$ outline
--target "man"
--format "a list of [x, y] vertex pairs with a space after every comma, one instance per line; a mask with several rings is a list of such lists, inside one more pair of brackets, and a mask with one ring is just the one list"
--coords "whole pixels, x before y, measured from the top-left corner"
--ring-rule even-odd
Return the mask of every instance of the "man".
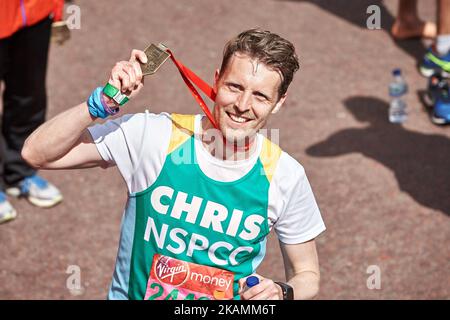
[[48, 52], [52, 21], [61, 19], [64, 0], [0, 0], [0, 81], [4, 81], [3, 108], [1, 123], [0, 148], [0, 223], [16, 218], [16, 212], [8, 200], [5, 191], [10, 195], [25, 197], [33, 204], [40, 207], [51, 207], [62, 201], [62, 196], [57, 188], [36, 174], [36, 171], [21, 158], [21, 152], [25, 139], [40, 125], [45, 121], [46, 105], [46, 96], [45, 83]]
[[[211, 139], [213, 125], [206, 117], [163, 113], [158, 115], [145, 113], [124, 116], [101, 125], [90, 126], [97, 116], [104, 117], [113, 113], [118, 103], [102, 94], [102, 88], [95, 89], [88, 101], [64, 112], [39, 127], [26, 141], [22, 155], [34, 167], [45, 169], [107, 167], [117, 165], [128, 187], [129, 195], [121, 227], [121, 237], [114, 275], [108, 295], [108, 299], [309, 299], [317, 296], [319, 285], [319, 267], [314, 238], [326, 229], [303, 167], [295, 160], [257, 132], [265, 125], [270, 114], [278, 111], [285, 101], [287, 89], [298, 66], [294, 45], [271, 32], [254, 29], [244, 32], [227, 43], [221, 67], [215, 74], [214, 91], [216, 95], [213, 113], [221, 139]], [[273, 227], [278, 235], [284, 260], [287, 283], [277, 283], [260, 275], [260, 284], [244, 291], [244, 280], [256, 271], [265, 254], [266, 237]], [[143, 51], [133, 50], [130, 60], [117, 63], [112, 70], [108, 83], [132, 99], [144, 87], [139, 62], [146, 63], [147, 59]], [[226, 153], [218, 150], [225, 145]]]

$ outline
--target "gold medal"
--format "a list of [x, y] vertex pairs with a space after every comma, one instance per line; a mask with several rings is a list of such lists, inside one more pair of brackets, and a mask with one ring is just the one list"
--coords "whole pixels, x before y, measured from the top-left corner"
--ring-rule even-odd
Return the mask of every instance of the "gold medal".
[[160, 43], [159, 45], [152, 44], [145, 49], [144, 51], [147, 57], [147, 64], [141, 64], [141, 68], [143, 76], [150, 75], [154, 74], [160, 67], [171, 55], [166, 51], [167, 47]]
[[70, 38], [70, 31], [65, 21], [58, 21], [52, 23], [51, 36], [51, 41], [57, 43], [61, 45]]

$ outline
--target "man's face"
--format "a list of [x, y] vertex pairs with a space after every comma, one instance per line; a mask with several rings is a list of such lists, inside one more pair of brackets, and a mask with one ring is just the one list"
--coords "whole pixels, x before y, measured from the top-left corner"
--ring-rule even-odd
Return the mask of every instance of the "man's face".
[[285, 99], [285, 95], [279, 98], [278, 95], [278, 89], [281, 83], [281, 76], [277, 71], [270, 69], [265, 65], [250, 57], [244, 54], [234, 54], [230, 59], [226, 68], [219, 79], [219, 71], [216, 71], [215, 81], [216, 99], [214, 109], [214, 116], [219, 128], [228, 141], [233, 142], [241, 142], [247, 137], [251, 139], [255, 136], [256, 132], [266, 124], [269, 115], [278, 111]]

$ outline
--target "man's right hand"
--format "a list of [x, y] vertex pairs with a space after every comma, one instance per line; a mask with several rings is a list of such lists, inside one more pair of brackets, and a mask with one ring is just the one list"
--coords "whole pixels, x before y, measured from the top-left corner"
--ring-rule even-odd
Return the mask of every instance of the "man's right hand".
[[[142, 74], [140, 63], [147, 63], [147, 57], [145, 53], [141, 50], [133, 49], [129, 61], [121, 61], [116, 63], [111, 72], [108, 82], [115, 87], [121, 91], [119, 92], [126, 94], [130, 99], [137, 95], [142, 88], [144, 84], [144, 80]], [[105, 95], [105, 98], [109, 99]]]

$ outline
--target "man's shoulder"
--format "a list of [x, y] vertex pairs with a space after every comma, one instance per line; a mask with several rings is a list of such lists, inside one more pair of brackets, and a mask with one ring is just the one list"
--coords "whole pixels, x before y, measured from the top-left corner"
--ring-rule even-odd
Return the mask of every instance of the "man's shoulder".
[[169, 134], [172, 124], [171, 115], [167, 113], [151, 113], [145, 110], [145, 112], [125, 114], [114, 118], [109, 119], [102, 123], [97, 123], [90, 127], [88, 129], [95, 138], [102, 137], [119, 131], [129, 137], [141, 137], [141, 134], [146, 133]]
[[281, 165], [286, 168], [293, 169], [296, 171], [299, 171], [304, 172], [304, 168], [302, 164], [295, 158], [285, 151], [282, 150], [280, 157], [280, 165]]
[[192, 114], [170, 113], [167, 112], [153, 113], [146, 111], [138, 113], [130, 114], [126, 114], [121, 117], [116, 119], [122, 119], [122, 121], [127, 121], [131, 120], [138, 121], [148, 120], [153, 121], [170, 123], [170, 124], [174, 123], [177, 124], [179, 123], [194, 122], [198, 115], [196, 114]]
[[274, 181], [278, 182], [284, 185], [292, 185], [298, 183], [298, 181], [303, 179], [306, 175], [305, 170], [302, 164], [296, 159], [288, 153], [282, 150], [281, 152], [275, 172], [273, 177]]
[[121, 123], [130, 122], [128, 121], [135, 122], [142, 122], [146, 120], [164, 122], [171, 122], [171, 114], [165, 112], [157, 113], [152, 113], [147, 111], [149, 110], [147, 110], [143, 112], [134, 113], [130, 114], [126, 114], [111, 120], [113, 121], [117, 121]]
[[172, 126], [172, 114], [164, 112], [158, 113], [153, 113], [147, 111], [143, 112], [129, 114], [125, 114], [119, 117], [110, 120], [106, 122], [116, 126], [119, 126], [126, 130], [138, 131], [142, 130], [151, 129], [161, 130], [163, 128], [167, 128]]
[[172, 113], [170, 116], [171, 121], [174, 126], [180, 129], [185, 129], [189, 131], [194, 132], [195, 123], [197, 116], [198, 115], [192, 114], [186, 114]]

